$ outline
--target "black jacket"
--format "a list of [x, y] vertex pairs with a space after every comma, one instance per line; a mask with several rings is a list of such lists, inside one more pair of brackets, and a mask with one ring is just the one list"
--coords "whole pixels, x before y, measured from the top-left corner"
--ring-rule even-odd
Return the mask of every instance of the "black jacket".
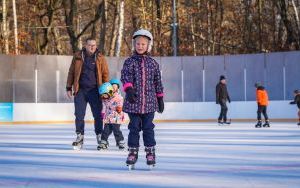
[[228, 93], [226, 84], [221, 84], [223, 83], [219, 82], [216, 87], [216, 103], [219, 104], [223, 102], [221, 101], [225, 101], [226, 103], [226, 101], [231, 102], [230, 98]]
[[300, 94], [297, 94], [294, 99], [295, 100], [289, 103], [291, 104], [297, 104], [297, 105], [300, 110]]

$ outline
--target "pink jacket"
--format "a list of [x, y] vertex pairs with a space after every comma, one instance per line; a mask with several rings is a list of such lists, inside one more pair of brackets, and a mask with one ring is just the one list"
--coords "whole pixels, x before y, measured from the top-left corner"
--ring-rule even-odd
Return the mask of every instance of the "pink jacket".
[[124, 123], [124, 113], [122, 110], [119, 114], [117, 111], [117, 107], [122, 109], [123, 105], [123, 98], [117, 91], [112, 98], [104, 100], [103, 101], [103, 107], [102, 111], [103, 117], [103, 122], [105, 123], [120, 124]]

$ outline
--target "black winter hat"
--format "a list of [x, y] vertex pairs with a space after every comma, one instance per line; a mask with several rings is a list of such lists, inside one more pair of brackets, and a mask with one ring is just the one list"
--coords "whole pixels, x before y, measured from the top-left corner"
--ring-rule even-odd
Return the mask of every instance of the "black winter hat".
[[254, 86], [256, 87], [254, 88], [257, 88], [261, 86], [263, 86], [258, 82], [256, 82]]
[[223, 80], [225, 80], [226, 79], [224, 75], [221, 75], [220, 77], [220, 81]]

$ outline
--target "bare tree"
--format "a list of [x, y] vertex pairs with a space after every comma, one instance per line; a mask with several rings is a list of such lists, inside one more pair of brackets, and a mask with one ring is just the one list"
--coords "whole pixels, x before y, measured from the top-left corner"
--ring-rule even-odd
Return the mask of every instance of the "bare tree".
[[9, 26], [7, 20], [7, 7], [6, 0], [2, 0], [2, 23], [1, 28], [2, 38], [4, 39], [4, 43], [5, 51], [4, 49], [5, 54], [9, 54]]
[[119, 57], [120, 55], [120, 51], [121, 51], [123, 35], [124, 25], [124, 0], [121, 0], [119, 6], [118, 10], [119, 14], [119, 23], [118, 36], [116, 41], [116, 45], [115, 56]]
[[67, 32], [70, 38], [70, 42], [72, 47], [73, 52], [79, 50], [78, 44], [79, 42], [80, 37], [87, 32], [89, 28], [98, 21], [102, 15], [102, 13], [104, 4], [103, 2], [105, 1], [100, 1], [102, 2], [98, 4], [95, 15], [87, 23], [79, 33], [76, 32], [76, 17], [78, 13], [78, 4], [76, 0], [66, 0], [62, 2], [64, 3], [63, 4], [65, 15], [65, 21], [67, 28]]
[[276, 0], [276, 4], [279, 12], [280, 12], [281, 18], [283, 22], [287, 32], [287, 38], [285, 42], [285, 47], [286, 49], [290, 49], [294, 47], [295, 47], [295, 49], [299, 50], [300, 45], [299, 44], [299, 40], [297, 40], [297, 36], [295, 31], [293, 28], [292, 23], [288, 16], [288, 10], [287, 5], [285, 0]]

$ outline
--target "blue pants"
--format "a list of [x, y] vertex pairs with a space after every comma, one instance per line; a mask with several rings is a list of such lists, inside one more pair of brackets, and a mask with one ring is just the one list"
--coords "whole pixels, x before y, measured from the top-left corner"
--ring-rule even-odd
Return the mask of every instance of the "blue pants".
[[103, 121], [101, 117], [102, 106], [102, 102], [100, 97], [98, 93], [98, 90], [99, 89], [95, 88], [90, 90], [80, 89], [79, 91], [75, 96], [74, 100], [75, 108], [75, 117], [76, 117], [75, 121], [76, 129], [76, 133], [79, 133], [84, 134], [84, 130], [85, 124], [84, 119], [86, 112], [87, 103], [89, 103], [94, 119], [94, 126], [96, 135], [100, 134], [102, 133], [103, 125]]
[[122, 125], [118, 124], [108, 123], [104, 125], [104, 128], [101, 136], [101, 140], [109, 141], [108, 140], [108, 138], [113, 131], [113, 133], [117, 144], [121, 141], [125, 140], [124, 139], [123, 135], [120, 129], [120, 126]]
[[155, 112], [151, 113], [145, 114], [140, 114], [128, 113], [130, 120], [128, 127], [129, 131], [128, 142], [128, 147], [139, 147], [139, 142], [140, 134], [139, 136], [140, 131], [143, 131], [143, 136], [144, 146], [147, 147], [151, 147], [156, 145], [156, 142], [154, 136], [154, 129], [155, 125], [153, 123], [154, 116]]

